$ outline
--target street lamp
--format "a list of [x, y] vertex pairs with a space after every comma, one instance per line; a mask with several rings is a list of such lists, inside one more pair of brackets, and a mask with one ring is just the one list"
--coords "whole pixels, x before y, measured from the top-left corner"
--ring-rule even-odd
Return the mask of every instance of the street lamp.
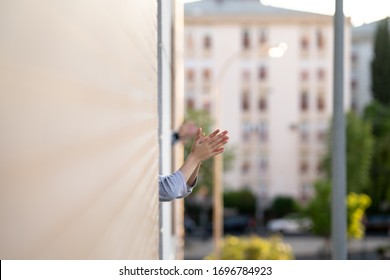
[[[214, 186], [213, 191], [213, 203], [214, 207], [213, 218], [213, 228], [214, 252], [217, 260], [220, 258], [221, 241], [223, 234], [223, 208], [222, 193], [223, 157], [222, 155], [218, 155], [214, 157], [213, 172], [214, 176], [213, 181]], [[236, 60], [242, 57], [242, 50], [238, 50], [230, 55], [223, 63], [217, 75], [213, 90], [214, 100], [214, 106], [213, 110], [214, 114], [214, 120], [215, 128], [220, 128], [221, 112], [221, 97], [220, 88], [227, 71]], [[286, 43], [283, 42], [275, 46], [268, 48], [268, 56], [271, 58], [278, 58], [283, 57], [288, 48]], [[262, 213], [263, 209], [260, 209], [260, 215], [264, 215]]]
[[[213, 229], [214, 251], [216, 259], [220, 259], [221, 242], [223, 234], [223, 195], [222, 185], [223, 169], [223, 155], [221, 154], [214, 157], [213, 166], [213, 203], [214, 207], [213, 216]], [[227, 58], [221, 67], [216, 78], [213, 90], [214, 104], [213, 110], [214, 114], [214, 124], [215, 128], [220, 128], [221, 122], [221, 106], [220, 87], [223, 79], [228, 69], [232, 64], [236, 60], [241, 57], [242, 53], [240, 49], [239, 51], [234, 53]]]
[[343, 0], [336, 0], [335, 6], [334, 25], [334, 86], [333, 109], [333, 132], [332, 155], [332, 243], [332, 258], [344, 260], [347, 258], [346, 223], [346, 209], [345, 205], [346, 193], [346, 165], [345, 131], [344, 108], [344, 93], [343, 89], [344, 85], [344, 25]]

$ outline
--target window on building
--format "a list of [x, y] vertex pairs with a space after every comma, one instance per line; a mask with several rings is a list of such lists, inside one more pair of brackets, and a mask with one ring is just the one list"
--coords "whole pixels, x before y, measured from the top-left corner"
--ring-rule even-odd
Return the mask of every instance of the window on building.
[[306, 70], [302, 70], [301, 73], [301, 81], [303, 82], [307, 82], [309, 79], [309, 72]]
[[303, 91], [301, 92], [300, 103], [300, 107], [302, 112], [304, 112], [308, 111], [309, 105], [309, 99], [307, 91]]
[[307, 202], [310, 199], [311, 195], [312, 189], [311, 185], [307, 183], [303, 183], [301, 187], [301, 191], [300, 198], [303, 203]]
[[250, 163], [248, 161], [244, 161], [242, 164], [241, 169], [242, 174], [247, 174], [250, 170]]
[[194, 82], [195, 78], [195, 73], [193, 69], [187, 69], [186, 72], [186, 78], [187, 82], [191, 83]]
[[358, 82], [356, 79], [352, 79], [351, 84], [351, 89], [352, 91], [356, 91], [357, 90]]
[[323, 33], [321, 29], [318, 29], [316, 33], [316, 37], [317, 47], [319, 50], [323, 50], [325, 46], [325, 42]]
[[242, 73], [242, 80], [247, 83], [250, 82], [250, 71], [246, 69], [247, 70], [243, 70]]
[[306, 142], [309, 141], [309, 130], [310, 130], [308, 121], [303, 121], [300, 126], [300, 134], [301, 140], [302, 142]]
[[305, 174], [307, 173], [309, 169], [309, 165], [307, 160], [302, 160], [300, 164], [300, 172], [301, 174]]
[[210, 83], [211, 81], [211, 70], [209, 68], [205, 68], [205, 70], [204, 68], [202, 74], [203, 78], [203, 82], [206, 83]]
[[317, 138], [318, 142], [323, 143], [325, 143], [327, 139], [327, 135], [326, 131], [321, 130], [317, 132]]
[[322, 161], [318, 161], [316, 167], [317, 174], [319, 174], [319, 175], [323, 173], [324, 171], [324, 166]]
[[309, 140], [309, 132], [307, 131], [301, 131], [300, 136], [300, 138], [303, 143], [307, 143]]
[[317, 97], [317, 107], [318, 111], [323, 112], [325, 109], [325, 100], [323, 94], [319, 94]]
[[355, 67], [356, 67], [356, 65], [358, 62], [358, 56], [354, 51], [351, 56], [352, 66]]
[[259, 38], [259, 42], [260, 46], [266, 44], [267, 42], [267, 33], [265, 29], [263, 28], [259, 30], [259, 35], [258, 33]]
[[250, 110], [250, 99], [249, 92], [246, 90], [244, 90], [242, 94], [242, 99], [241, 103], [242, 111], [246, 112]]
[[194, 109], [195, 107], [195, 103], [193, 99], [192, 98], [188, 98], [186, 102], [186, 107], [189, 109]]
[[267, 100], [265, 96], [260, 96], [258, 106], [260, 112], [265, 112], [267, 109]]
[[261, 66], [258, 71], [258, 77], [259, 81], [265, 81], [267, 78], [267, 68], [265, 66]]
[[353, 112], [357, 112], [358, 110], [358, 101], [356, 97], [357, 96], [353, 96], [351, 102], [351, 109]]
[[325, 70], [323, 68], [319, 68], [321, 69], [318, 69], [317, 73], [317, 77], [320, 82], [321, 80], [321, 82], [325, 80]]
[[205, 35], [203, 39], [203, 47], [205, 51], [207, 51], [211, 50], [212, 46], [212, 40], [210, 35]]
[[244, 50], [248, 50], [250, 47], [250, 37], [249, 30], [245, 29], [242, 34], [242, 46]]
[[186, 38], [186, 50], [191, 51], [193, 51], [194, 46], [193, 37], [192, 33], [187, 33]]
[[308, 51], [309, 47], [309, 39], [307, 35], [302, 35], [301, 40], [300, 38], [300, 43], [301, 51], [306, 52]]
[[257, 129], [257, 133], [260, 141], [263, 142], [267, 142], [268, 138], [268, 125], [267, 121], [260, 121], [256, 129]]
[[250, 123], [246, 122], [245, 121], [242, 125], [242, 137], [243, 141], [247, 142], [248, 141], [249, 141], [252, 130], [252, 125]]
[[259, 162], [259, 166], [261, 171], [266, 171], [268, 168], [268, 157], [265, 155], [261, 155], [260, 158]]

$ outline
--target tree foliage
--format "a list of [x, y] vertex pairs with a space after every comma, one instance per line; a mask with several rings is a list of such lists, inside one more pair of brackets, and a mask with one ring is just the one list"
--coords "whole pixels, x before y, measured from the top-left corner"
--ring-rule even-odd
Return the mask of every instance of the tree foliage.
[[374, 56], [371, 65], [372, 89], [373, 94], [373, 98], [379, 102], [386, 105], [390, 105], [390, 40], [389, 19], [387, 18], [379, 22], [376, 32], [374, 40]]
[[[317, 181], [315, 187], [316, 195], [310, 202], [305, 210], [306, 215], [313, 221], [313, 225], [312, 229], [313, 233], [324, 237], [329, 238], [331, 233], [331, 184], [329, 180]], [[354, 192], [349, 192], [346, 199], [347, 221], [347, 237], [353, 239], [360, 239], [364, 237], [365, 231], [363, 220], [365, 213], [371, 202], [371, 200], [369, 196], [365, 194], [358, 194]]]
[[[372, 159], [374, 139], [372, 135], [372, 130], [370, 122], [364, 120], [351, 111], [346, 117], [346, 159], [347, 181], [347, 192], [356, 192], [360, 193], [366, 191], [370, 183], [370, 170]], [[324, 161], [326, 177], [331, 179], [331, 164], [332, 152], [331, 141], [329, 141], [326, 155]]]
[[293, 197], [287, 196], [276, 196], [272, 202], [271, 206], [267, 209], [269, 213], [272, 217], [279, 218], [286, 216], [288, 214], [293, 213], [299, 211], [299, 206], [297, 202]]
[[[372, 161], [374, 140], [372, 133], [371, 123], [358, 116], [355, 113], [351, 112], [346, 115], [346, 147], [347, 191], [348, 194], [346, 204], [347, 209], [348, 227], [347, 229], [349, 238], [361, 238], [364, 233], [364, 228], [362, 222], [365, 211], [370, 203], [370, 197], [363, 192], [368, 192], [371, 185], [370, 169]], [[315, 195], [303, 212], [313, 220], [313, 233], [329, 238], [331, 231], [331, 193], [332, 189], [331, 182], [332, 175], [331, 170], [332, 153], [331, 144], [332, 137], [330, 137], [327, 152], [324, 158], [325, 178], [315, 183]]]
[[224, 207], [237, 209], [240, 214], [246, 214], [254, 216], [256, 208], [256, 197], [251, 191], [243, 189], [243, 190], [224, 192]]
[[[221, 250], [221, 259], [224, 260], [290, 260], [294, 259], [293, 252], [291, 246], [286, 243], [278, 236], [272, 236], [268, 238], [262, 238], [254, 235], [249, 237], [244, 237], [228, 236], [224, 238]], [[216, 260], [214, 254], [211, 254], [204, 259], [211, 260]]]
[[371, 181], [371, 185], [367, 192], [372, 197], [372, 207], [369, 208], [373, 212], [381, 212], [390, 210], [390, 41], [389, 18], [386, 18], [379, 23], [376, 32], [374, 42], [374, 55], [371, 66], [372, 90], [372, 96], [374, 101], [366, 107], [364, 114], [365, 119], [372, 123], [375, 141], [372, 164], [370, 171]]
[[312, 232], [317, 235], [328, 237], [330, 236], [331, 228], [331, 185], [329, 180], [321, 180], [316, 182], [314, 186], [315, 194], [313, 198], [309, 203], [303, 213], [310, 218], [313, 223]]
[[365, 233], [365, 227], [362, 222], [365, 214], [366, 209], [370, 206], [371, 200], [369, 196], [365, 194], [349, 193], [347, 200], [347, 229], [348, 237], [355, 239], [360, 239], [364, 237]]
[[372, 124], [372, 128], [375, 141], [374, 142], [372, 162], [370, 170], [370, 174], [371, 182], [369, 188], [366, 189], [366, 193], [372, 198], [372, 205], [369, 210], [372, 212], [384, 212], [389, 210], [390, 202], [390, 107], [375, 101], [374, 100], [366, 109], [364, 113], [364, 118]]

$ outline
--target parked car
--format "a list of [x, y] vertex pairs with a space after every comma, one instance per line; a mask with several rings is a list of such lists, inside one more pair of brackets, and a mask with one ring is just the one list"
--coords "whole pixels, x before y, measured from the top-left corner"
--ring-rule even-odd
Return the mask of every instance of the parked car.
[[196, 229], [196, 225], [195, 221], [191, 218], [186, 216], [185, 218], [184, 216], [184, 225], [185, 233], [190, 235], [194, 233]]
[[252, 225], [252, 220], [249, 216], [241, 215], [236, 215], [238, 216], [233, 216], [225, 217], [224, 220], [224, 226], [223, 226], [225, 235], [226, 234], [242, 234], [246, 233], [251, 229]]
[[308, 218], [302, 218], [296, 215], [289, 215], [287, 216], [282, 218], [269, 220], [266, 225], [267, 232], [268, 231], [273, 233], [292, 234], [300, 234], [309, 232], [312, 226], [312, 221]]
[[390, 215], [373, 215], [369, 216], [365, 219], [364, 224], [366, 228], [366, 233], [380, 233], [389, 234], [390, 236]]
[[[249, 216], [245, 215], [231, 215], [233, 216], [228, 216], [224, 217], [223, 224], [223, 230], [224, 234], [226, 234], [239, 235], [248, 233], [252, 230], [254, 230], [254, 224], [253, 220], [254, 219]], [[208, 227], [208, 231], [211, 235], [213, 230], [213, 225], [211, 222]]]

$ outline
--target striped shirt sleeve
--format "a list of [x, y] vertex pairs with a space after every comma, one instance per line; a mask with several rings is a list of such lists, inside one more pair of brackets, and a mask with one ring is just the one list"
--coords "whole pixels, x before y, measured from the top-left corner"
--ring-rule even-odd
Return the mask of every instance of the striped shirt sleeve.
[[185, 178], [182, 172], [179, 170], [167, 176], [159, 176], [159, 200], [164, 202], [165, 201], [172, 201], [172, 200], [185, 197], [191, 193], [197, 182], [197, 177], [195, 182], [192, 186], [187, 185]]

